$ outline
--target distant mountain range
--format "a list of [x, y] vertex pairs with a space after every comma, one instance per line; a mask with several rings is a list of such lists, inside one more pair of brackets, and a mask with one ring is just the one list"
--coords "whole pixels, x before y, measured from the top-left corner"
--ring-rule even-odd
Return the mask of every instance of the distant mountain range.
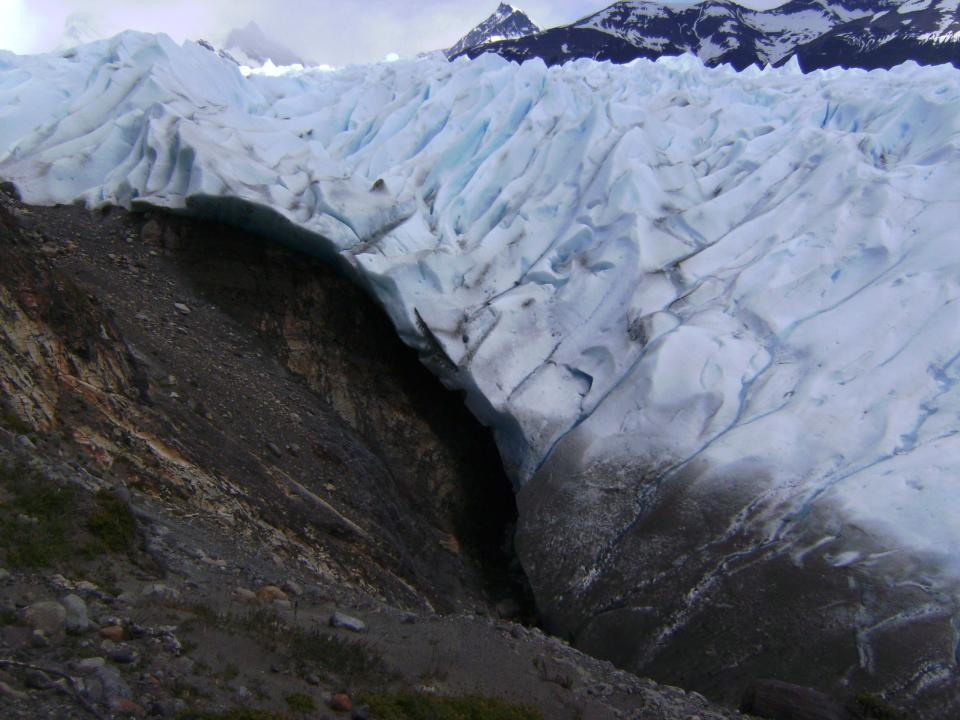
[[62, 51], [102, 39], [107, 36], [100, 24], [98, 18], [91, 12], [78, 11], [70, 14], [65, 21], [61, 38], [55, 49]]
[[278, 66], [299, 64], [303, 66], [307, 64], [300, 56], [279, 42], [267, 36], [255, 22], [251, 21], [244, 27], [232, 30], [228, 35], [223, 48], [230, 56], [241, 64], [252, 66], [259, 66], [264, 64], [268, 59]]
[[[772, 10], [758, 11], [724, 0], [707, 0], [696, 5], [682, 6], [635, 0], [622, 0], [569, 25], [511, 35], [499, 30], [506, 18], [530, 19], [521, 11], [502, 4], [496, 12], [447, 52], [451, 58], [463, 55], [474, 57], [489, 51], [519, 62], [537, 57], [552, 65], [583, 57], [624, 63], [640, 57], [651, 58], [692, 52], [709, 65], [728, 63], [741, 70], [750, 65], [780, 65], [795, 54], [804, 70], [832, 67], [888, 68], [911, 59], [923, 64], [951, 63], [960, 67], [960, 17], [957, 0], [793, 0]], [[520, 28], [520, 22], [505, 29]]]

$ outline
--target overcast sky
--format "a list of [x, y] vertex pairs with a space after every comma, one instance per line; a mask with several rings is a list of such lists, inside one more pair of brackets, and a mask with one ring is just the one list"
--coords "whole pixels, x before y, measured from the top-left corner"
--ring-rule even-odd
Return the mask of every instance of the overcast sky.
[[[382, 60], [389, 52], [408, 57], [418, 52], [448, 47], [492, 12], [500, 0], [294, 0], [0, 0], [0, 48], [26, 53], [51, 50], [62, 43], [67, 18], [84, 20], [105, 37], [125, 29], [169, 33], [176, 41], [203, 38], [220, 45], [229, 30], [255, 20], [267, 34], [311, 61], [333, 65]], [[601, 9], [613, 0], [517, 0], [513, 5], [523, 8], [542, 28], [564, 24]], [[771, 7], [785, 0], [743, 0], [752, 7]]]

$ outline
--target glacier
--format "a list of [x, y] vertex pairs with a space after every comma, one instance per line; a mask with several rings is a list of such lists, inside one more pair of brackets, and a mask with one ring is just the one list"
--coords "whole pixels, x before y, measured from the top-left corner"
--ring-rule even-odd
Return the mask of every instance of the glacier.
[[[936, 712], [959, 712], [960, 596], [960, 241], [960, 74], [954, 68], [905, 64], [889, 71], [829, 70], [803, 75], [794, 61], [778, 69], [708, 69], [690, 55], [617, 66], [583, 59], [548, 69], [540, 60], [518, 65], [490, 55], [448, 62], [440, 53], [394, 63], [247, 77], [199, 44], [130, 32], [59, 54], [20, 56], [0, 51], [0, 177], [14, 182], [26, 202], [158, 208], [235, 222], [338, 263], [380, 301], [401, 335], [494, 432], [520, 506], [519, 550], [548, 626], [623, 664], [720, 695], [755, 669], [776, 668], [788, 678], [834, 688], [861, 683]], [[734, 656], [722, 628], [737, 628]], [[811, 663], [812, 646], [831, 656]]]

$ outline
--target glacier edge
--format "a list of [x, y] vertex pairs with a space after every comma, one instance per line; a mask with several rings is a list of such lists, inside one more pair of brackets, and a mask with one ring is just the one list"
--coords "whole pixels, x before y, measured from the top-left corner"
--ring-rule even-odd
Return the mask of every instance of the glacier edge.
[[[956, 607], [960, 527], [954, 480], [960, 461], [960, 341], [956, 187], [960, 170], [960, 92], [953, 67], [821, 72], [709, 70], [690, 57], [616, 66], [583, 60], [549, 69], [537, 61], [518, 66], [492, 56], [449, 63], [438, 58], [279, 77], [242, 77], [234, 67], [193, 43], [177, 46], [167, 37], [127, 33], [59, 56], [0, 56], [0, 176], [15, 182], [27, 202], [143, 205], [227, 219], [337, 260], [380, 300], [400, 333], [449, 385], [466, 391], [471, 409], [494, 428], [506, 467], [537, 517], [523, 534], [528, 559], [553, 549], [558, 526], [583, 567], [557, 566], [555, 576], [578, 585], [590, 618], [591, 578], [643, 556], [634, 529], [647, 527], [678, 484], [731, 521], [702, 537], [731, 556], [781, 541], [790, 526], [791, 561], [873, 573], [884, 553], [918, 559], [942, 609]], [[853, 526], [865, 535], [842, 551], [822, 542]], [[706, 579], [702, 569], [675, 582], [690, 592]], [[575, 518], [558, 498], [584, 510]], [[565, 596], [550, 580], [542, 591]], [[578, 536], [586, 517], [596, 527]]]

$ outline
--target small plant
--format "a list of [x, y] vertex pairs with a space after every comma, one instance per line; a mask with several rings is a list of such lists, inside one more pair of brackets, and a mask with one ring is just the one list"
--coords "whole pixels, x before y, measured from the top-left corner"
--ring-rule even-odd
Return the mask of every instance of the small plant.
[[239, 676], [240, 672], [239, 668], [234, 662], [227, 662], [221, 674], [223, 680], [228, 682], [233, 680]]
[[213, 713], [211, 712], [185, 712], [178, 715], [178, 720], [288, 720], [283, 716], [269, 711], [250, 709], [235, 709], [222, 712]]
[[906, 720], [903, 714], [884, 700], [876, 695], [871, 693], [860, 693], [855, 697], [854, 706], [859, 717], [865, 720]]
[[248, 687], [256, 700], [260, 702], [267, 700], [269, 696], [264, 687], [263, 681], [259, 678], [251, 678], [248, 683]]
[[33, 432], [33, 428], [14, 413], [6, 412], [0, 412], [0, 425], [4, 426], [7, 430], [19, 435], [31, 435]]
[[291, 711], [300, 714], [305, 714], [310, 713], [316, 710], [316, 704], [311, 696], [301, 693], [294, 693], [285, 698], [287, 704]]
[[180, 678], [173, 678], [167, 686], [173, 696], [182, 700], [189, 702], [194, 702], [203, 698], [209, 697], [209, 694], [192, 684]]
[[313, 666], [327, 674], [334, 673], [348, 686], [376, 680], [388, 679], [390, 675], [381, 655], [372, 643], [347, 639], [340, 636], [316, 630], [310, 631], [291, 627], [288, 631], [290, 639], [287, 651], [291, 658], [303, 667]]
[[92, 537], [87, 551], [95, 555], [105, 552], [127, 552], [133, 545], [136, 535], [136, 520], [129, 506], [117, 496], [105, 490], [101, 490], [95, 496], [95, 506], [86, 525]]
[[315, 670], [327, 675], [335, 675], [348, 687], [356, 684], [390, 679], [391, 675], [386, 666], [380, 653], [372, 643], [343, 637], [316, 629], [309, 630], [286, 624], [274, 609], [261, 608], [237, 615], [230, 612], [218, 612], [204, 603], [182, 608], [195, 616], [186, 624], [199, 629], [217, 629], [224, 632], [238, 633], [254, 639], [264, 646], [284, 656], [298, 665], [303, 673]]
[[512, 703], [499, 699], [476, 696], [444, 697], [406, 693], [376, 693], [362, 696], [361, 701], [370, 707], [373, 716], [380, 720], [543, 720], [542, 714], [531, 706]]
[[0, 547], [4, 552], [6, 563], [13, 567], [24, 568], [45, 567], [70, 556], [73, 546], [71, 542], [69, 518], [76, 494], [74, 488], [58, 484], [40, 476], [22, 464], [0, 466], [0, 483], [8, 500], [0, 506]]
[[447, 664], [441, 656], [439, 648], [439, 641], [435, 639], [430, 640], [431, 648], [431, 655], [429, 665], [420, 675], [420, 680], [425, 683], [436, 682], [442, 682], [446, 680], [448, 675]]

